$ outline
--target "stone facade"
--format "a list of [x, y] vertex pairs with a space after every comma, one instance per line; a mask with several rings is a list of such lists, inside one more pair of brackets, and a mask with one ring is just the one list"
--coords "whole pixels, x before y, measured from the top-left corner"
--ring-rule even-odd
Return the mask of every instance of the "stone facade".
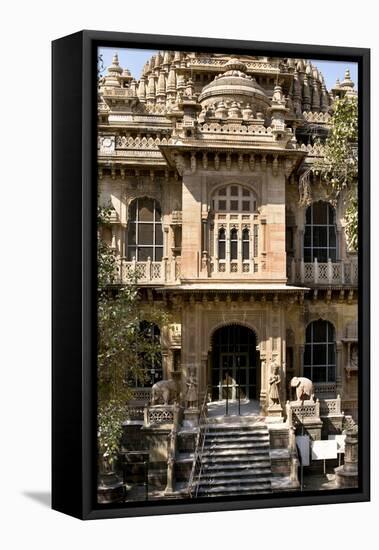
[[[357, 257], [347, 249], [344, 228], [344, 197], [334, 203], [309, 169], [322, 152], [322, 147], [309, 142], [309, 133], [326, 136], [334, 97], [355, 93], [348, 73], [329, 93], [318, 69], [305, 60], [176, 52], [164, 52], [151, 58], [138, 81], [119, 65], [117, 54], [99, 85], [98, 122], [98, 180], [102, 204], [112, 206], [111, 223], [102, 229], [102, 237], [112, 245], [119, 260], [119, 283], [123, 282], [131, 271], [136, 270], [145, 295], [171, 311], [173, 323], [161, 331], [163, 350], [163, 376], [168, 379], [175, 371], [184, 394], [191, 371], [197, 377], [200, 403], [206, 392], [215, 395], [215, 370], [220, 369], [219, 384], [223, 384], [222, 360], [233, 355], [233, 349], [215, 354], [214, 339], [218, 330], [228, 326], [246, 327], [253, 332], [256, 354], [247, 356], [256, 368], [245, 388], [245, 396], [258, 401], [262, 414], [267, 414], [269, 404], [269, 380], [272, 364], [278, 365], [280, 404], [284, 411], [286, 401], [291, 400], [289, 380], [307, 371], [312, 373], [317, 395], [321, 400], [342, 397], [342, 410], [357, 417]], [[328, 321], [333, 328], [328, 342], [334, 350], [326, 363], [327, 375], [306, 358], [307, 326], [318, 320]], [[329, 236], [327, 243], [311, 243], [305, 251], [307, 239], [317, 240], [317, 218], [329, 209], [322, 223]], [[236, 385], [234, 360], [230, 359], [231, 385]], [[147, 215], [144, 227], [138, 220]]]

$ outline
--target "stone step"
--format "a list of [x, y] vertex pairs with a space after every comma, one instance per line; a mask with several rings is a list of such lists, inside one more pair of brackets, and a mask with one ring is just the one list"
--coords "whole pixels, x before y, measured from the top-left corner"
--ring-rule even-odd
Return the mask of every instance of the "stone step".
[[237, 474], [240, 470], [243, 471], [248, 470], [251, 468], [269, 468], [271, 472], [271, 462], [268, 460], [259, 460], [254, 461], [244, 462], [235, 462], [231, 464], [227, 462], [205, 462], [203, 465], [203, 472], [216, 472], [220, 471], [231, 470]]
[[272, 491], [270, 482], [266, 482], [261, 484], [251, 484], [244, 486], [232, 486], [220, 485], [216, 487], [208, 488], [210, 487], [199, 487], [198, 491], [198, 495], [210, 495], [219, 496], [228, 495], [226, 496], [237, 495], [242, 493], [249, 494], [254, 494]]
[[267, 453], [261, 453], [251, 454], [253, 453], [247, 454], [237, 455], [237, 453], [230, 454], [232, 455], [223, 454], [203, 456], [203, 463], [225, 463], [229, 464], [243, 462], [265, 461], [269, 461], [269, 457]]
[[231, 485], [236, 487], [238, 486], [245, 487], [246, 484], [253, 485], [257, 485], [255, 484], [261, 485], [265, 483], [270, 483], [272, 478], [265, 476], [258, 477], [250, 476], [252, 477], [240, 478], [233, 478], [231, 477], [227, 478], [205, 479], [201, 479], [199, 484], [199, 488], [206, 486], [216, 486], [220, 485], [229, 486]]
[[233, 433], [227, 434], [218, 433], [216, 434], [207, 434], [205, 441], [220, 442], [225, 442], [234, 441], [238, 442], [251, 441], [269, 441], [269, 434], [261, 433], [263, 434], [259, 434], [254, 433], [246, 435], [245, 433], [241, 434], [241, 435]]
[[236, 421], [230, 422], [221, 422], [207, 425], [202, 458], [202, 470], [198, 488], [198, 496], [216, 496], [265, 493], [271, 492], [271, 480], [272, 474], [270, 456], [270, 437], [267, 427], [264, 423], [242, 424]]
[[235, 431], [242, 432], [250, 432], [254, 431], [259, 432], [264, 432], [268, 433], [267, 426], [263, 424], [261, 425], [255, 425], [233, 424], [208, 424], [205, 426], [208, 432], [221, 431], [219, 432], [226, 433]]
[[243, 480], [250, 477], [265, 476], [271, 475], [271, 470], [268, 466], [267, 468], [250, 468], [243, 470], [234, 468], [230, 471], [218, 470], [211, 470], [203, 471], [202, 479], [213, 478], [230, 478], [234, 477], [236, 479], [243, 478]]
[[254, 455], [261, 454], [259, 455], [265, 454], [269, 455], [269, 448], [266, 444], [265, 446], [256, 447], [238, 448], [228, 449], [230, 448], [220, 449], [205, 449], [203, 453], [203, 457], [216, 456], [231, 456], [229, 457], [237, 456]]
[[237, 449], [265, 449], [269, 450], [269, 442], [246, 442], [238, 443], [234, 442], [220, 443], [215, 443], [212, 441], [205, 443], [204, 448], [205, 453], [209, 450], [216, 450], [220, 449], [221, 450], [228, 449], [232, 450]]

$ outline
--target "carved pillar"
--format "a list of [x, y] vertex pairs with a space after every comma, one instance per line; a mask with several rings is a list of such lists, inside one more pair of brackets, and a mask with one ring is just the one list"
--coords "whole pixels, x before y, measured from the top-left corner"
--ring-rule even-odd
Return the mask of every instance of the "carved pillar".
[[304, 345], [299, 345], [298, 348], [298, 356], [297, 369], [295, 370], [296, 374], [294, 375], [299, 376], [303, 376], [304, 368], [304, 363], [303, 365], [304, 357]]
[[336, 228], [336, 232], [337, 252], [337, 259], [344, 260], [346, 257], [345, 252], [345, 248], [343, 244], [343, 233], [340, 227]]
[[163, 379], [168, 379], [170, 375], [171, 369], [169, 349], [163, 349], [161, 353], [162, 355], [162, 361]]
[[199, 396], [198, 401], [199, 405], [201, 404], [204, 396], [205, 392], [207, 392], [208, 378], [208, 352], [203, 352], [201, 358], [201, 365], [198, 382], [198, 388]]
[[226, 228], [226, 264], [225, 269], [226, 273], [230, 273], [230, 232], [229, 228]]
[[240, 229], [238, 232], [237, 251], [238, 273], [242, 273], [242, 232]]
[[208, 223], [206, 218], [202, 218], [202, 252], [206, 252], [209, 253], [208, 238]]
[[342, 393], [342, 380], [343, 382], [342, 375], [343, 368], [342, 361], [343, 357], [342, 356], [342, 351], [343, 347], [341, 342], [337, 342], [336, 345], [336, 395], [341, 395]]
[[303, 254], [304, 247], [303, 249], [304, 235], [304, 229], [300, 229], [298, 232], [297, 247], [297, 252], [296, 257], [302, 259], [303, 259], [304, 255]]
[[260, 413], [264, 415], [266, 414], [267, 406], [267, 387], [266, 364], [266, 355], [261, 353], [260, 357], [261, 361], [261, 384], [259, 400], [260, 400]]
[[164, 226], [163, 239], [164, 239], [163, 243], [164, 257], [167, 258], [170, 256], [169, 249], [170, 251], [169, 232], [169, 226]]

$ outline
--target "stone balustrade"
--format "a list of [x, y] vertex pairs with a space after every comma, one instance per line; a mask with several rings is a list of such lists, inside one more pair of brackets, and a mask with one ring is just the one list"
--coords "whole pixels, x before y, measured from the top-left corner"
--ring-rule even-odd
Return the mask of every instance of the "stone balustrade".
[[321, 400], [320, 405], [320, 412], [321, 416], [327, 416], [340, 415], [342, 414], [341, 407], [341, 398], [339, 394], [336, 399], [325, 399]]
[[298, 401], [287, 402], [286, 407], [287, 419], [289, 426], [294, 426], [300, 423], [303, 423], [305, 418], [320, 418], [320, 402], [318, 398], [316, 401], [311, 400], [302, 402]]
[[179, 280], [181, 272], [181, 265], [180, 258], [175, 257], [170, 259], [165, 258], [161, 262], [152, 261], [149, 257], [147, 261], [137, 261], [134, 259], [130, 261], [123, 258], [120, 260], [119, 267], [118, 278], [120, 283], [123, 284], [136, 278], [138, 284], [157, 284], [174, 283]]
[[304, 419], [344, 415], [341, 409], [341, 398], [339, 394], [336, 399], [325, 399], [307, 400], [303, 402], [299, 401], [287, 401], [286, 406], [286, 413], [289, 426], [295, 426], [300, 423], [304, 423]]
[[161, 426], [167, 425], [171, 425], [174, 423], [174, 419], [175, 405], [156, 405], [154, 406], [149, 406], [145, 407], [144, 412], [144, 426], [148, 427], [160, 425]]
[[342, 285], [351, 285], [356, 286], [358, 283], [358, 264], [357, 260], [333, 262], [329, 259], [328, 262], [322, 263], [315, 259], [314, 262], [306, 262], [292, 258], [287, 264], [287, 275], [289, 284], [320, 285], [331, 285], [335, 284]]
[[150, 403], [151, 399], [151, 394], [152, 392], [151, 387], [142, 387], [140, 388], [135, 388], [131, 390], [132, 394], [132, 400], [135, 401], [140, 401], [146, 403]]

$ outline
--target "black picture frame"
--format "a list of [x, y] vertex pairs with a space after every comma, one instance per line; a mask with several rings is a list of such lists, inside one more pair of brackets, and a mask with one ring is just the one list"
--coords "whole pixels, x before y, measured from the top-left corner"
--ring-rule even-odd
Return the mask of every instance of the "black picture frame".
[[[370, 230], [370, 49], [218, 39], [137, 34], [85, 30], [52, 42], [52, 74], [53, 116], [52, 135], [53, 225], [52, 276], [53, 280], [52, 343], [52, 508], [81, 519], [89, 519], [166, 514], [368, 501], [370, 497]], [[359, 89], [359, 301], [359, 363], [362, 367], [359, 379], [359, 416], [360, 420], [359, 455], [360, 484], [358, 489], [336, 490], [242, 498], [237, 501], [175, 501], [136, 503], [132, 507], [123, 505], [101, 506], [96, 504], [96, 243], [97, 172], [96, 167], [96, 54], [98, 46], [223, 52], [311, 58], [339, 61], [353, 61], [358, 63]]]

